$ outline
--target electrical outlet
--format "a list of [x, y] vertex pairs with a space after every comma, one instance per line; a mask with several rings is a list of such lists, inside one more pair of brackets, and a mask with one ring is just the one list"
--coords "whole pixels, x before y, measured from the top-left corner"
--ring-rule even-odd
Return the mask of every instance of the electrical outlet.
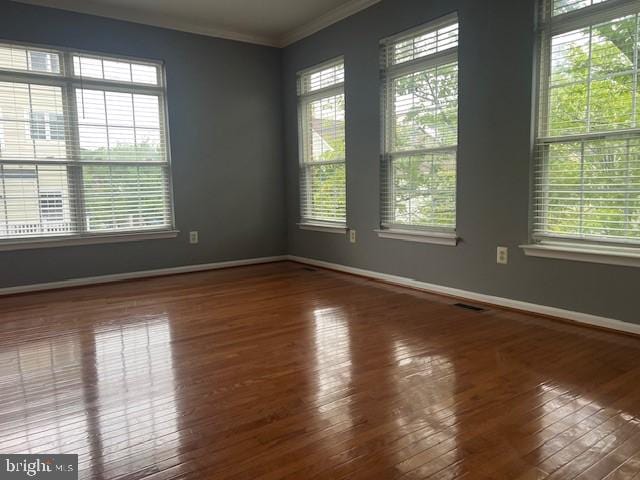
[[193, 231], [189, 233], [189, 238], [190, 244], [198, 244], [199, 242], [199, 238], [198, 231]]
[[349, 232], [349, 240], [350, 242], [355, 244], [357, 240], [356, 239], [356, 231], [352, 229], [350, 229]]
[[498, 247], [497, 250], [497, 263], [505, 265], [508, 264], [508, 248], [506, 247]]

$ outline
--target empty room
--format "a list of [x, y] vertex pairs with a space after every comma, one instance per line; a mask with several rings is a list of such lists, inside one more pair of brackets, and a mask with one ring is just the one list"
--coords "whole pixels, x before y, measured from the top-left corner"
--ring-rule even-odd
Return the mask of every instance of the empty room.
[[0, 480], [414, 480], [640, 479], [640, 0], [0, 0]]

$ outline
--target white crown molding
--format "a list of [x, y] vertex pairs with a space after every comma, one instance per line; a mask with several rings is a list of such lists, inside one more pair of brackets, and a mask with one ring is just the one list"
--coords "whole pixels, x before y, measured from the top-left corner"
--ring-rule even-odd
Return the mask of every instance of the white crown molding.
[[451, 297], [470, 300], [490, 305], [562, 319], [577, 323], [636, 335], [640, 335], [640, 325], [609, 318], [542, 305], [468, 291], [424, 282], [404, 277], [381, 273], [293, 255], [288, 255], [288, 260], [309, 265], [338, 271], [382, 281], [388, 283]]
[[351, 0], [320, 16], [308, 23], [292, 30], [281, 37], [278, 46], [285, 47], [317, 32], [329, 26], [355, 14], [367, 8], [380, 2], [382, 0]]
[[165, 16], [160, 16], [142, 12], [109, 7], [85, 0], [12, 0], [21, 3], [70, 11], [131, 22], [202, 35], [212, 37], [274, 47], [281, 47], [277, 40], [270, 37], [239, 32], [213, 26], [205, 26]]
[[351, 0], [328, 12], [321, 15], [312, 21], [287, 33], [281, 37], [264, 36], [230, 30], [214, 26], [207, 26], [161, 15], [156, 15], [135, 10], [108, 6], [89, 0], [12, 0], [21, 3], [59, 9], [158, 27], [213, 37], [255, 44], [282, 48], [321, 30], [377, 3], [382, 0]]
[[8, 295], [12, 295], [33, 292], [94, 285], [118, 282], [129, 280], [205, 271], [260, 264], [277, 262], [287, 260], [287, 256], [282, 256], [262, 257], [258, 258], [203, 264], [191, 265], [159, 269], [89, 277], [77, 278], [54, 282], [16, 286], [14, 287], [0, 288], [0, 297]]

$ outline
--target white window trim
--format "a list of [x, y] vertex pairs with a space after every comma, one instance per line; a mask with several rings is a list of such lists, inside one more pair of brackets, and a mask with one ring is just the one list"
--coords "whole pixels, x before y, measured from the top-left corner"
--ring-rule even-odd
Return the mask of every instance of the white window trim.
[[[458, 140], [455, 145], [426, 148], [410, 152], [389, 152], [389, 123], [388, 112], [392, 111], [391, 98], [392, 80], [396, 78], [430, 68], [455, 62], [459, 65], [459, 45], [446, 50], [395, 65], [382, 64], [381, 98], [382, 102], [381, 114], [382, 128], [381, 144], [382, 150], [381, 161], [385, 163], [392, 163], [393, 157], [411, 154], [426, 154], [444, 151], [454, 151], [456, 158], [456, 172], [458, 168]], [[380, 238], [392, 239], [451, 246], [457, 246], [459, 238], [456, 233], [457, 225], [450, 229], [443, 232], [442, 227], [425, 225], [397, 224], [389, 223], [383, 216], [379, 229], [374, 230]], [[415, 36], [426, 30], [436, 30], [459, 21], [458, 13], [454, 12], [439, 19], [386, 38], [380, 42], [381, 48], [386, 49], [390, 45]], [[381, 208], [383, 212], [388, 199], [382, 198]], [[455, 203], [457, 224], [457, 190]], [[388, 182], [383, 172], [380, 178]]]
[[177, 230], [159, 230], [159, 231], [121, 232], [111, 234], [81, 235], [53, 237], [47, 237], [25, 238], [0, 242], [0, 251], [11, 251], [72, 246], [101, 244], [131, 242], [148, 240], [173, 238], [177, 237], [180, 232]]
[[326, 233], [339, 234], [343, 235], [347, 233], [347, 229], [346, 225], [340, 224], [327, 224], [316, 222], [302, 222], [298, 223], [298, 227], [302, 230], [322, 232]]
[[421, 230], [406, 230], [391, 228], [386, 229], [380, 229], [374, 230], [378, 235], [379, 238], [430, 244], [454, 247], [458, 245], [459, 238], [456, 233], [441, 232]]
[[[577, 241], [549, 236], [541, 237], [534, 235], [533, 213], [530, 213], [530, 244], [520, 245], [526, 256], [622, 266], [640, 267], [640, 243], [629, 246], [613, 246], [605, 237], [601, 240], [591, 239]], [[593, 5], [577, 10], [543, 19], [539, 32], [549, 37], [581, 28], [587, 20], [592, 25], [609, 19], [638, 13], [637, 0], [609, 0], [609, 1]], [[537, 43], [537, 76], [536, 83], [535, 131], [532, 165], [536, 164], [537, 144], [567, 141], [577, 141], [605, 137], [617, 137], [627, 134], [640, 133], [640, 128], [621, 130], [609, 132], [599, 132], [552, 137], [539, 136], [541, 120], [540, 116], [542, 85], [547, 85], [550, 79], [541, 77], [546, 70], [542, 63], [542, 59], [550, 44], [550, 40], [543, 41], [539, 39]], [[547, 10], [553, 0], [539, 0]], [[535, 207], [535, 195], [531, 191], [531, 212]]]
[[[310, 103], [323, 98], [341, 95], [345, 95], [344, 80], [340, 83], [335, 84], [310, 92], [305, 93], [301, 91], [300, 83], [303, 77], [314, 72], [342, 63], [344, 68], [344, 56], [339, 56], [300, 71], [297, 73], [298, 93], [298, 142], [300, 179], [302, 179], [304, 170], [309, 166], [327, 164], [344, 164], [346, 169], [346, 157], [337, 160], [325, 161], [307, 162], [304, 157], [305, 141], [303, 133], [305, 129], [306, 118], [304, 116], [305, 107]], [[347, 226], [346, 217], [344, 222], [323, 222], [322, 220], [305, 217], [302, 202], [300, 205], [300, 221], [298, 225], [300, 229], [311, 231], [316, 231], [328, 233], [346, 234], [347, 230]], [[303, 191], [302, 182], [299, 182], [299, 197], [301, 200], [304, 195], [310, 195], [310, 192]]]
[[626, 247], [606, 246], [594, 244], [579, 244], [564, 242], [560, 242], [544, 241], [544, 242], [520, 246], [523, 250], [526, 256], [551, 259], [557, 259], [593, 263], [623, 266], [640, 267], [640, 248], [634, 247]]
[[[124, 84], [128, 87], [131, 85], [144, 92], [160, 94], [163, 99], [163, 105], [159, 112], [164, 119], [166, 161], [161, 164], [167, 168], [168, 183], [169, 219], [170, 225], [160, 230], [147, 229], [139, 231], [128, 231], [90, 233], [86, 231], [71, 236], [57, 237], [43, 236], [0, 239], [0, 251], [11, 251], [15, 250], [64, 246], [125, 242], [176, 237], [180, 233], [176, 228], [174, 193], [173, 188], [173, 170], [171, 154], [171, 140], [168, 105], [168, 93], [165, 64], [163, 60], [88, 51], [79, 49], [42, 45], [27, 42], [9, 41], [5, 43], [46, 52], [58, 54], [60, 61], [60, 73], [48, 72], [13, 70], [2, 71], [2, 80], [19, 82], [38, 77], [38, 81], [44, 85], [64, 86], [75, 85], [102, 88], [116, 88], [122, 83], [117, 81], [72, 76], [63, 69], [73, 69], [73, 55], [92, 56], [96, 58], [126, 61], [156, 66], [158, 70], [157, 85], [132, 82]], [[55, 165], [76, 165], [73, 161], [56, 161]], [[29, 164], [34, 162], [20, 160], [12, 163]], [[6, 140], [0, 134], [0, 140]], [[153, 161], [145, 164], [152, 165]], [[102, 162], [93, 162], [97, 165]]]

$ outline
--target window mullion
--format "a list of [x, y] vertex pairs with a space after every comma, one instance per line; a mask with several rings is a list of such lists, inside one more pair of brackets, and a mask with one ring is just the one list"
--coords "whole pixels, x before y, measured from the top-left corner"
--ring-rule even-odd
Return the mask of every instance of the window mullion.
[[78, 111], [74, 85], [72, 79], [73, 75], [72, 68], [73, 63], [72, 54], [68, 52], [64, 52], [62, 56], [62, 66], [66, 80], [63, 89], [63, 96], [64, 102], [67, 112], [65, 116], [65, 130], [68, 134], [66, 141], [67, 158], [79, 164], [75, 165], [67, 165], [67, 172], [70, 192], [69, 197], [70, 207], [72, 219], [76, 230], [81, 234], [87, 232], [85, 209], [83, 174], [80, 155], [80, 140]]

